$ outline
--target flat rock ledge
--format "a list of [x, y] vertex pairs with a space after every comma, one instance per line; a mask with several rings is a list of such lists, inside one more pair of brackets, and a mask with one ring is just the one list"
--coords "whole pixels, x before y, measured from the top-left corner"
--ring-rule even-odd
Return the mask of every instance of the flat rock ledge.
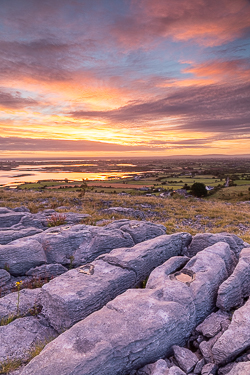
[[[2, 231], [14, 240], [0, 244], [0, 288], [9, 288], [8, 294], [0, 299], [0, 371], [6, 363], [20, 363], [20, 368], [8, 373], [12, 375], [167, 375], [245, 375], [250, 374], [250, 301], [249, 245], [236, 236], [227, 233], [191, 235], [187, 233], [166, 234], [163, 226], [144, 221], [118, 220], [101, 228], [77, 223], [48, 229], [40, 227], [42, 220], [26, 211], [0, 209]], [[53, 278], [38, 289], [23, 289], [11, 293], [11, 285], [17, 281]], [[25, 231], [33, 220], [35, 232]], [[24, 234], [31, 233], [18, 238], [17, 230]], [[48, 210], [43, 215], [51, 215], [53, 210]]]

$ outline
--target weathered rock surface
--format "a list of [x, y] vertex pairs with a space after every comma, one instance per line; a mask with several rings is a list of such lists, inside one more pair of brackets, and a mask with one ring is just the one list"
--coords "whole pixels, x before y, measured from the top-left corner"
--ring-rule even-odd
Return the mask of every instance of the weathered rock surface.
[[22, 375], [34, 374], [39, 375], [61, 374], [102, 375], [125, 375], [134, 369], [142, 367], [172, 353], [172, 345], [182, 346], [193, 330], [215, 307], [216, 293], [220, 284], [228, 275], [226, 263], [233, 262], [232, 253], [227, 243], [220, 243], [201, 252], [187, 263], [184, 269], [194, 276], [190, 282], [183, 282], [170, 276], [168, 280], [164, 282], [161, 288], [137, 290], [130, 289], [110, 302], [100, 310], [95, 312], [62, 334], [45, 348], [40, 355], [33, 359], [22, 371]]
[[241, 251], [240, 256], [239, 262], [231, 276], [221, 285], [218, 292], [217, 305], [220, 308], [224, 310], [230, 310], [234, 307], [241, 306], [243, 303], [245, 298], [250, 296], [250, 248], [246, 248]]
[[213, 347], [212, 351], [215, 363], [219, 364], [223, 364], [228, 362], [234, 359], [238, 355], [243, 352], [246, 348], [250, 347], [250, 299], [245, 304], [245, 305], [234, 312], [231, 323], [229, 327], [217, 341]]
[[196, 331], [200, 332], [204, 336], [208, 338], [211, 338], [218, 334], [221, 331], [225, 331], [229, 326], [231, 322], [231, 315], [221, 311], [217, 311], [219, 312], [213, 313], [206, 318], [201, 324], [196, 327]]
[[161, 359], [160, 358], [157, 362], [145, 366], [141, 369], [137, 371], [137, 375], [164, 375], [168, 374], [168, 366], [165, 360]]
[[10, 242], [20, 238], [27, 237], [37, 234], [42, 232], [42, 230], [37, 228], [29, 227], [30, 228], [26, 228], [18, 230], [0, 230], [0, 244], [2, 244], [2, 245], [10, 243]]
[[0, 268], [8, 267], [9, 272], [14, 276], [23, 275], [31, 268], [44, 264], [47, 260], [42, 246], [38, 241], [29, 238], [27, 239], [19, 239], [14, 241], [9, 244], [5, 245], [0, 245]]
[[11, 293], [4, 297], [0, 298], [0, 320], [5, 320], [11, 317], [25, 316], [34, 310], [34, 308], [38, 308], [39, 304], [39, 296], [41, 289], [37, 288], [38, 289], [24, 289], [19, 292], [19, 305], [18, 302], [18, 292]]
[[41, 301], [43, 306], [42, 312], [49, 321], [51, 325], [58, 331], [62, 331], [70, 327], [74, 324], [100, 308], [113, 298], [135, 284], [136, 278], [135, 273], [131, 270], [124, 269], [110, 265], [100, 260], [93, 262], [94, 270], [94, 275], [81, 273], [79, 269], [74, 269], [54, 279], [42, 287]]
[[115, 249], [108, 254], [104, 254], [98, 258], [108, 263], [124, 268], [133, 270], [136, 274], [137, 282], [144, 280], [152, 271], [152, 270], [160, 265], [165, 261], [173, 256], [180, 255], [190, 242], [192, 238], [190, 234], [184, 232], [171, 235], [163, 235], [136, 245], [132, 248], [121, 248]]
[[180, 368], [176, 366], [172, 366], [166, 373], [166, 375], [185, 375], [185, 374]]
[[55, 329], [60, 331], [71, 326], [77, 322], [103, 306], [109, 301], [125, 291], [127, 289], [135, 286], [146, 278], [154, 268], [161, 264], [167, 259], [174, 255], [182, 252], [182, 247], [187, 245], [191, 240], [191, 236], [186, 233], [180, 233], [169, 236], [165, 235], [146, 241], [142, 244], [138, 244], [130, 248], [124, 248], [114, 249], [110, 254], [101, 256], [91, 264], [93, 274], [83, 273], [81, 268], [72, 270], [56, 278], [42, 287], [41, 299], [43, 307], [43, 313]]
[[189, 260], [189, 258], [185, 256], [173, 256], [163, 264], [154, 269], [151, 273], [149, 278], [147, 282], [147, 288], [148, 288], [152, 289], [157, 287], [157, 284], [162, 285], [163, 281], [167, 279], [169, 275], [184, 267], [185, 265]]
[[235, 254], [238, 258], [241, 251], [245, 246], [244, 241], [235, 235], [234, 234], [224, 233], [213, 234], [211, 233], [201, 233], [203, 234], [198, 234], [194, 236], [186, 254], [184, 254], [190, 257], [191, 257], [195, 255], [200, 251], [218, 242], [224, 242], [228, 243], [231, 249]]
[[26, 273], [27, 276], [32, 276], [37, 279], [42, 279], [55, 277], [64, 273], [68, 271], [68, 269], [60, 264], [44, 264], [44, 265], [33, 268], [32, 268], [28, 271]]
[[[40, 345], [47, 342], [52, 339], [56, 337], [55, 331], [51, 328], [46, 327], [40, 324], [36, 317], [26, 317], [18, 319], [5, 326], [0, 326], [0, 340], [1, 344], [0, 349], [0, 363], [5, 361], [16, 360], [20, 360], [24, 361], [28, 359], [31, 353], [34, 349], [36, 345]], [[11, 336], [15, 338], [14, 340], [10, 340]], [[54, 372], [52, 370], [51, 374]]]
[[8, 228], [20, 222], [21, 218], [25, 216], [25, 213], [19, 212], [15, 212], [8, 210], [7, 212], [1, 213], [0, 214], [0, 228]]
[[174, 356], [180, 368], [186, 373], [190, 373], [194, 368], [198, 361], [198, 357], [192, 352], [188, 349], [179, 347], [180, 346], [173, 346]]
[[243, 362], [235, 364], [231, 370], [227, 375], [246, 375], [250, 374], [250, 362]]
[[166, 229], [163, 225], [157, 224], [157, 225], [153, 223], [147, 221], [125, 220], [117, 220], [112, 223], [107, 225], [106, 228], [111, 229], [119, 229], [122, 231], [130, 234], [135, 244], [157, 237], [166, 233]]
[[0, 287], [2, 287], [4, 285], [10, 280], [11, 276], [5, 269], [0, 269]]
[[202, 368], [201, 375], [216, 375], [217, 370], [217, 366], [216, 365], [212, 363], [209, 363], [207, 364]]

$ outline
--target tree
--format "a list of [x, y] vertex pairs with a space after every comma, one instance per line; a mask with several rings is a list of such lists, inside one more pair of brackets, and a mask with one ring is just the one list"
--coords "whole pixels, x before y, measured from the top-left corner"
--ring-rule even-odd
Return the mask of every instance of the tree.
[[196, 182], [191, 186], [191, 191], [194, 196], [199, 197], [206, 196], [207, 194], [207, 192], [206, 187], [204, 183]]

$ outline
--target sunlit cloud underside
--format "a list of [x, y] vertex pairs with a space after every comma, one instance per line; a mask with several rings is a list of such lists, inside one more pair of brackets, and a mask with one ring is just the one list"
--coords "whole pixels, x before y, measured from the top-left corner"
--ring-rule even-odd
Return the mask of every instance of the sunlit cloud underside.
[[178, 0], [123, 0], [82, 1], [56, 0], [52, 2], [33, 0], [5, 0], [1, 3], [0, 26], [0, 157], [99, 156], [152, 156], [226, 154], [250, 154], [250, 2], [246, 0]]

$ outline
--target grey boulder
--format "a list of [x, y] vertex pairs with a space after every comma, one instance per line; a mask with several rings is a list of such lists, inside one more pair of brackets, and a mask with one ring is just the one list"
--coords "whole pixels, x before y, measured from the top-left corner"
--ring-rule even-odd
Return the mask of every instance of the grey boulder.
[[250, 362], [240, 362], [242, 363], [238, 363], [234, 364], [233, 368], [226, 374], [228, 375], [246, 375], [250, 374]]
[[0, 287], [4, 286], [9, 280], [10, 280], [11, 276], [5, 269], [0, 269]]
[[164, 281], [164, 280], [168, 278], [168, 275], [175, 272], [179, 269], [184, 267], [185, 265], [189, 260], [189, 258], [185, 256], [173, 256], [164, 263], [153, 270], [150, 275], [147, 282], [147, 288], [153, 289], [157, 287], [158, 283], [160, 286]]
[[15, 361], [21, 360], [22, 361], [28, 360], [36, 346], [40, 346], [51, 340], [56, 337], [56, 333], [52, 328], [46, 327], [40, 324], [36, 317], [26, 317], [17, 319], [5, 326], [0, 326], [0, 340], [1, 344], [0, 349], [0, 362]]
[[18, 302], [18, 292], [12, 293], [0, 298], [0, 320], [5, 321], [9, 318], [12, 318], [20, 316], [24, 316], [34, 312], [39, 306], [39, 296], [41, 289], [37, 288], [38, 289], [22, 289], [19, 293], [19, 305]]
[[234, 312], [231, 323], [229, 327], [217, 341], [213, 346], [212, 351], [215, 363], [220, 364], [224, 364], [232, 360], [250, 346], [250, 299], [245, 303], [246, 304]]
[[30, 268], [42, 265], [47, 261], [44, 251], [41, 244], [37, 241], [33, 239], [27, 238], [29, 239], [22, 239], [16, 240], [6, 245], [0, 245], [0, 268], [8, 267], [8, 271], [15, 276], [24, 275]]
[[144, 366], [144, 367], [137, 371], [137, 375], [167, 375], [168, 373], [168, 366], [165, 360], [161, 359], [160, 359], [154, 363]]
[[0, 231], [0, 244], [2, 244], [2, 245], [10, 243], [10, 242], [20, 238], [27, 237], [37, 234], [42, 232], [42, 230], [37, 228], [29, 227], [30, 228], [26, 228], [18, 230], [10, 229], [8, 230]]
[[173, 345], [183, 346], [193, 330], [215, 308], [216, 294], [220, 283], [227, 278], [228, 274], [226, 263], [233, 262], [233, 256], [228, 244], [220, 243], [201, 252], [187, 263], [184, 269], [194, 276], [190, 282], [179, 280], [174, 276], [163, 282], [162, 286], [155, 289], [129, 289], [109, 303], [100, 310], [93, 313], [62, 334], [51, 343], [46, 346], [44, 350], [25, 367], [21, 375], [52, 375], [74, 375], [78, 374], [85, 375], [124, 375], [130, 372], [171, 354]]
[[8, 212], [0, 213], [0, 228], [8, 228], [13, 226], [14, 225], [19, 223], [22, 217], [23, 217], [26, 215], [25, 213], [9, 211], [10, 212], [6, 211]]
[[[43, 313], [47, 318], [52, 326], [59, 331], [69, 327], [105, 305], [109, 301], [129, 288], [134, 287], [148, 276], [152, 270], [171, 256], [182, 252], [182, 247], [191, 240], [191, 236], [186, 233], [180, 233], [172, 235], [163, 235], [136, 245], [130, 248], [120, 248], [112, 250], [110, 254], [101, 256], [91, 264], [87, 265], [85, 274], [83, 267], [69, 271], [51, 281], [42, 287], [42, 292], [41, 297], [43, 308]], [[88, 272], [88, 267], [92, 272]]]
[[245, 298], [250, 296], [250, 248], [246, 248], [241, 251], [239, 261], [233, 273], [227, 280], [223, 282], [218, 291], [217, 306], [224, 310], [230, 310], [235, 307], [240, 306], [243, 304]]
[[135, 244], [154, 238], [161, 235], [166, 234], [166, 229], [163, 225], [152, 223], [147, 221], [125, 220], [119, 220], [107, 225], [106, 228], [111, 229], [119, 229], [122, 231], [130, 234]]
[[201, 324], [196, 327], [196, 331], [199, 332], [204, 336], [208, 338], [211, 338], [218, 334], [221, 331], [225, 331], [229, 326], [231, 322], [231, 318], [230, 314], [220, 311], [213, 313], [206, 318]]
[[198, 357], [192, 352], [189, 349], [177, 346], [173, 346], [174, 356], [180, 368], [186, 373], [190, 373], [194, 368], [198, 361]]
[[32, 276], [37, 279], [43, 279], [55, 277], [64, 273], [68, 271], [68, 269], [60, 264], [44, 264], [44, 265], [33, 268], [32, 268], [28, 271], [26, 273], [27, 276]]
[[239, 255], [239, 254], [241, 250], [245, 247], [244, 241], [235, 235], [234, 234], [224, 233], [219, 233], [215, 234], [209, 233], [203, 233], [201, 234], [196, 234], [193, 238], [191, 243], [186, 254], [184, 254], [190, 257], [191, 257], [195, 255], [200, 251], [218, 242], [224, 242], [228, 243], [231, 249], [235, 254], [238, 259]]

